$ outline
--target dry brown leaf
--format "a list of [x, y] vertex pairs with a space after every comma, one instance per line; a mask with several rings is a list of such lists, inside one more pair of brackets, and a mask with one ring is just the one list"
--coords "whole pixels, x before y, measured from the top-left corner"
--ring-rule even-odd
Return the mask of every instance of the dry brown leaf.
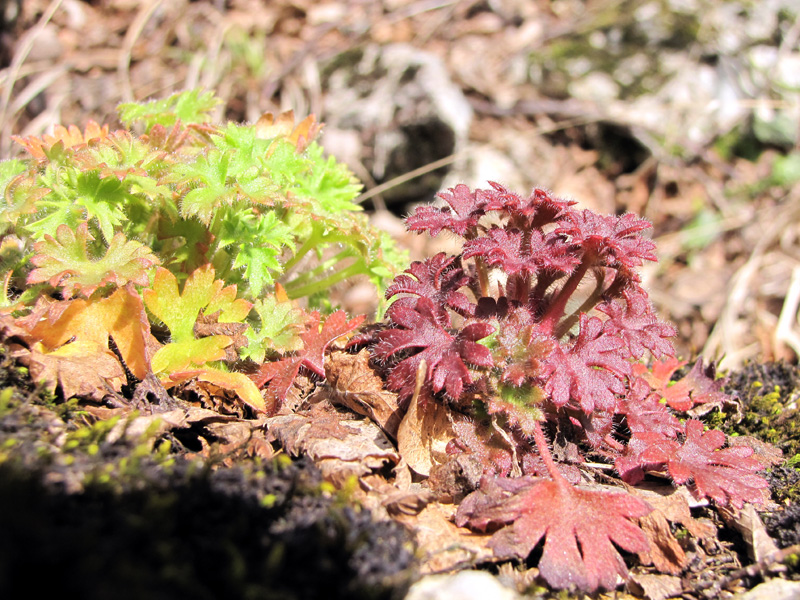
[[29, 368], [32, 380], [43, 384], [51, 393], [60, 388], [65, 399], [76, 397], [84, 398], [99, 403], [106, 397], [119, 393], [122, 387], [127, 381], [124, 370], [113, 352], [100, 346], [74, 342], [63, 349], [52, 353], [45, 353], [38, 351], [36, 346], [29, 350], [17, 346], [12, 355]]
[[635, 573], [631, 575], [628, 586], [638, 595], [642, 594], [649, 600], [663, 600], [681, 595], [683, 588], [681, 578], [676, 576], [644, 573]]
[[767, 532], [765, 526], [753, 505], [748, 503], [744, 505], [742, 509], [738, 510], [732, 507], [719, 507], [720, 514], [727, 525], [732, 527], [740, 533], [747, 547], [749, 557], [758, 563], [765, 561], [778, 553], [779, 549]]
[[219, 444], [219, 451], [224, 454], [236, 451], [249, 442], [252, 432], [252, 422], [237, 420], [236, 421], [211, 423], [206, 425], [206, 429], [214, 436]]
[[330, 396], [333, 401], [373, 420], [393, 439], [397, 439], [397, 432], [402, 416], [397, 400], [397, 394], [386, 390], [383, 381], [369, 365], [369, 350], [363, 350], [355, 355], [342, 352], [333, 352], [326, 362], [326, 378], [330, 386]]
[[639, 519], [640, 527], [647, 537], [650, 546], [647, 551], [639, 554], [640, 561], [646, 565], [652, 564], [659, 572], [674, 575], [679, 575], [687, 565], [688, 559], [680, 544], [671, 532], [668, 520], [660, 510], [654, 509], [651, 513]]
[[308, 454], [320, 468], [328, 479], [336, 483], [342, 483], [351, 476], [360, 477], [382, 468], [388, 463], [395, 464], [399, 462], [400, 457], [378, 426], [368, 420], [348, 420], [346, 415], [339, 415], [330, 404], [325, 403], [331, 415], [328, 419], [322, 417], [319, 410], [311, 414], [298, 413], [273, 417], [264, 420], [269, 432], [274, 435], [288, 453], [295, 455]]
[[414, 532], [420, 553], [422, 554], [420, 572], [423, 574], [447, 571], [454, 568], [468, 566], [493, 561], [493, 552], [487, 545], [491, 535], [475, 533], [465, 528], [458, 527], [452, 522], [456, 509], [455, 505], [445, 505], [437, 503], [431, 503], [416, 516], [400, 516], [396, 519]]
[[676, 489], [669, 485], [659, 485], [648, 488], [640, 486], [629, 490], [647, 502], [657, 511], [663, 514], [668, 521], [679, 524], [686, 528], [693, 537], [700, 539], [707, 538], [715, 534], [715, 528], [709, 523], [693, 518], [691, 514], [689, 501], [691, 497], [685, 487]]
[[450, 419], [450, 409], [440, 403], [429, 401], [422, 410], [419, 402], [412, 399], [409, 408], [399, 426], [397, 437], [399, 453], [411, 468], [420, 475], [429, 476], [432, 468], [436, 465], [444, 463], [448, 458], [446, 451], [446, 446], [455, 436]]

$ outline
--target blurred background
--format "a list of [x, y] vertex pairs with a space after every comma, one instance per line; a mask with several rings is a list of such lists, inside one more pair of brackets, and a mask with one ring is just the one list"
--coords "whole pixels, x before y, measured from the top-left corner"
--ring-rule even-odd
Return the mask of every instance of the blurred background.
[[[800, 5], [796, 0], [429, 0], [337, 1], [289, 0], [0, 0], [0, 159], [22, 153], [11, 135], [42, 135], [55, 123], [84, 127], [89, 119], [117, 126], [115, 105], [197, 87], [212, 90], [223, 100], [216, 118], [254, 122], [263, 112], [293, 109], [299, 118], [313, 112], [326, 124], [321, 141], [326, 150], [347, 163], [364, 185], [363, 203], [382, 228], [389, 230], [416, 256], [448, 246], [448, 239], [427, 240], [404, 234], [401, 219], [416, 203], [432, 201], [437, 191], [460, 182], [484, 188], [491, 179], [524, 194], [537, 185], [602, 213], [634, 211], [652, 221], [661, 261], [645, 270], [646, 284], [657, 307], [678, 329], [680, 355], [723, 359], [723, 367], [736, 368], [748, 360], [797, 359], [800, 347]], [[348, 308], [359, 312], [364, 299], [357, 286], [343, 295]]]

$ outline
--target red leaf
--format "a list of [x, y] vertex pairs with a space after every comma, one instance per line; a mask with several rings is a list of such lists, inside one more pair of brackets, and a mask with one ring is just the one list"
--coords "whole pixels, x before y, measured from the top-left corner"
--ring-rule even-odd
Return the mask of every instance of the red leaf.
[[435, 236], [444, 229], [465, 237], [476, 228], [479, 218], [484, 214], [483, 205], [485, 201], [480, 198], [477, 192], [470, 191], [469, 187], [464, 184], [460, 184], [446, 192], [437, 195], [449, 205], [442, 208], [427, 206], [418, 207], [414, 213], [406, 219], [406, 226], [411, 231], [428, 231], [430, 235]]
[[678, 333], [674, 327], [658, 319], [653, 312], [653, 307], [646, 293], [638, 286], [624, 289], [622, 293], [625, 303], [624, 307], [618, 302], [609, 301], [600, 305], [596, 308], [609, 316], [606, 327], [619, 333], [627, 344], [632, 356], [638, 359], [643, 356], [645, 349], [649, 350], [657, 359], [665, 355], [670, 356], [674, 355], [674, 349], [670, 339]]
[[269, 381], [266, 396], [267, 412], [272, 415], [278, 410], [301, 367], [306, 367], [315, 374], [324, 379], [325, 375], [324, 364], [324, 354], [329, 344], [338, 338], [352, 331], [359, 326], [365, 317], [360, 315], [348, 321], [345, 311], [337, 311], [328, 316], [320, 330], [320, 314], [314, 310], [306, 325], [306, 331], [300, 336], [304, 347], [293, 356], [273, 362], [263, 364], [251, 378], [260, 389]]
[[338, 338], [356, 329], [366, 319], [363, 315], [355, 317], [348, 321], [346, 313], [340, 310], [329, 315], [320, 330], [320, 316], [318, 312], [313, 311], [305, 333], [300, 336], [305, 346], [298, 355], [302, 360], [302, 364], [320, 377], [325, 378], [324, 361], [324, 354], [329, 344]]
[[568, 273], [580, 262], [578, 256], [569, 253], [569, 247], [559, 236], [544, 234], [538, 230], [531, 231], [526, 240], [521, 231], [492, 228], [485, 236], [468, 241], [464, 245], [463, 258], [467, 259], [477, 255], [483, 257], [489, 265], [501, 268], [508, 275], [519, 273], [533, 276], [543, 270]]
[[476, 342], [494, 331], [493, 327], [487, 323], [479, 322], [467, 324], [454, 336], [444, 328], [450, 323], [447, 315], [442, 315], [432, 301], [426, 298], [419, 298], [414, 306], [394, 303], [388, 312], [393, 323], [399, 327], [377, 333], [379, 341], [375, 348], [375, 355], [384, 360], [405, 350], [422, 349], [396, 365], [388, 379], [389, 386], [407, 399], [413, 394], [417, 369], [421, 361], [425, 359], [427, 366], [427, 378], [436, 392], [444, 390], [452, 398], [459, 398], [464, 386], [473, 383], [467, 364], [488, 367], [494, 366], [490, 349]]
[[587, 254], [595, 257], [599, 264], [610, 266], [620, 264], [630, 269], [641, 266], [644, 260], [657, 261], [654, 251], [656, 244], [638, 234], [643, 230], [652, 227], [649, 222], [630, 213], [621, 216], [611, 215], [600, 215], [587, 209], [580, 211], [572, 211], [567, 214], [567, 219], [555, 232], [569, 235], [572, 243], [580, 245]]
[[[469, 278], [461, 267], [455, 256], [448, 257], [444, 252], [438, 254], [421, 262], [416, 260], [403, 274], [396, 276], [393, 283], [386, 291], [386, 299], [401, 293], [406, 293], [430, 299], [436, 306], [448, 307], [463, 316], [472, 316], [474, 312], [474, 306], [464, 293], [457, 291], [469, 282]], [[394, 303], [400, 302], [413, 305], [416, 301], [412, 298], [401, 298]]]
[[564, 406], [571, 400], [578, 404], [587, 414], [596, 409], [605, 410], [613, 410], [616, 402], [615, 394], [622, 394], [625, 390], [620, 377], [630, 372], [630, 364], [626, 359], [623, 340], [615, 335], [611, 335], [604, 331], [603, 322], [597, 317], [589, 317], [583, 312], [580, 317], [580, 332], [572, 347], [565, 351], [560, 345], [543, 362], [544, 377], [546, 381], [544, 388], [555, 405]]
[[660, 466], [666, 470], [677, 485], [693, 480], [695, 496], [708, 497], [723, 505], [731, 504], [740, 508], [744, 502], [763, 503], [763, 491], [769, 484], [754, 472], [763, 469], [762, 465], [752, 456], [753, 449], [743, 446], [722, 448], [726, 442], [725, 434], [717, 430], [704, 431], [703, 422], [689, 419], [686, 423], [686, 436], [683, 443], [650, 433], [637, 436], [637, 441], [646, 447], [638, 455], [639, 462], [651, 468]]
[[649, 548], [646, 536], [633, 520], [651, 513], [651, 507], [643, 501], [628, 494], [575, 488], [562, 478], [552, 480], [523, 478], [502, 483], [489, 483], [466, 498], [456, 516], [456, 523], [482, 530], [492, 526], [514, 523], [494, 534], [489, 544], [499, 558], [526, 558], [538, 543], [544, 538], [544, 547], [538, 567], [543, 578], [553, 587], [561, 589], [573, 587], [592, 592], [599, 587], [614, 590], [618, 576], [627, 577], [626, 566], [615, 545], [630, 552], [644, 552]]
[[654, 391], [661, 395], [672, 409], [680, 411], [688, 411], [697, 405], [704, 405], [704, 413], [716, 407], [721, 407], [730, 402], [730, 398], [723, 390], [723, 381], [715, 379], [715, 367], [713, 363], [704, 366], [702, 359], [698, 359], [688, 374], [678, 381], [672, 381], [673, 374], [687, 363], [669, 356], [669, 358], [654, 362], [651, 368], [641, 364], [633, 365], [634, 373], [646, 381]]
[[489, 182], [493, 190], [480, 190], [480, 193], [485, 200], [484, 211], [499, 211], [506, 212], [516, 224], [530, 230], [557, 221], [570, 211], [577, 202], [555, 198], [545, 190], [536, 187], [527, 199], [507, 190], [504, 186], [494, 182]]
[[658, 394], [652, 392], [648, 384], [638, 376], [630, 383], [628, 396], [618, 404], [618, 413], [626, 415], [627, 425], [635, 435], [646, 433], [656, 433], [663, 436], [674, 439], [679, 433], [683, 431], [683, 427], [679, 421], [669, 410], [665, 404], [661, 402]]

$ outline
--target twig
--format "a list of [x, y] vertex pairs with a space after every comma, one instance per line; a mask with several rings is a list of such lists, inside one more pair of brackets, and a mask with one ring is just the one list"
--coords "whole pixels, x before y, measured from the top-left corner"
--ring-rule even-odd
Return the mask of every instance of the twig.
[[774, 334], [774, 339], [776, 343], [782, 342], [790, 346], [796, 355], [800, 357], [800, 336], [793, 327], [797, 323], [798, 307], [800, 307], [800, 267], [796, 266], [793, 269], [789, 288], [784, 301], [779, 318], [777, 327]]
[[121, 91], [121, 97], [124, 102], [133, 102], [135, 100], [130, 79], [130, 66], [133, 47], [140, 36], [147, 22], [163, 0], [151, 0], [141, 8], [127, 32], [124, 38], [118, 62], [118, 74]]
[[38, 35], [42, 32], [62, 3], [62, 0], [52, 0], [39, 20], [21, 39], [19, 49], [15, 54], [9, 67], [5, 85], [0, 103], [0, 156], [4, 157], [8, 155], [10, 148], [10, 136], [13, 129], [7, 121], [9, 107], [14, 85], [18, 78], [21, 66], [28, 56]]

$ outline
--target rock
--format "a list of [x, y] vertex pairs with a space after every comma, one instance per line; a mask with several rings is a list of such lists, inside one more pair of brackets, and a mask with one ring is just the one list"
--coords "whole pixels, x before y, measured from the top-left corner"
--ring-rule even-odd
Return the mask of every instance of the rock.
[[[376, 183], [382, 183], [459, 152], [466, 143], [472, 118], [472, 109], [460, 89], [450, 79], [444, 63], [435, 55], [404, 44], [390, 44], [383, 46], [368, 46], [363, 49], [339, 55], [323, 70], [323, 86], [325, 90], [325, 127], [322, 143], [327, 150], [348, 164], [364, 180], [364, 168]], [[446, 169], [439, 169], [385, 191], [382, 195], [386, 203], [398, 204], [422, 200], [429, 201], [440, 188]], [[360, 145], [356, 151], [352, 132], [357, 132]], [[336, 140], [348, 140], [340, 150]]]
[[473, 600], [517, 600], [520, 595], [503, 585], [489, 573], [481, 571], [464, 571], [451, 575], [434, 575], [425, 577], [413, 585], [406, 596], [405, 600]]
[[796, 581], [789, 581], [781, 579], [773, 579], [760, 584], [747, 592], [736, 596], [736, 600], [794, 600], [800, 597], [800, 582]]

